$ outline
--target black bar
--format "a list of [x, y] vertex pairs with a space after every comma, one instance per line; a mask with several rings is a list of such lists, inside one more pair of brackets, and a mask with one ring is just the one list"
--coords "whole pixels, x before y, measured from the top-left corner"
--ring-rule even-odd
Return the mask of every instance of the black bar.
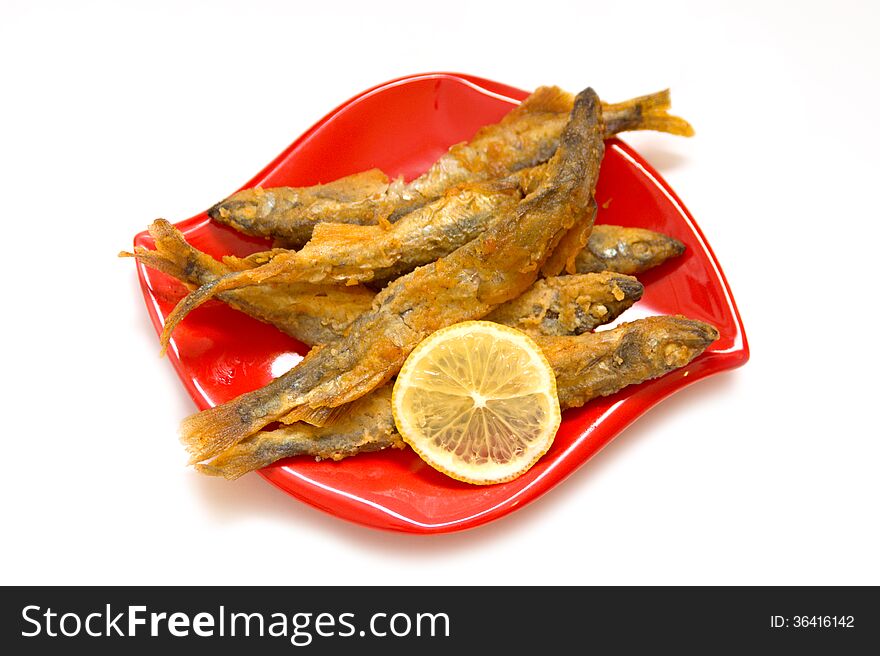
[[[863, 653], [865, 646], [880, 644], [880, 596], [874, 587], [630, 587], [626, 588], [474, 587], [276, 587], [272, 588], [234, 587], [168, 588], [162, 587], [3, 588], [2, 621], [4, 653], [65, 653], [80, 646], [92, 654], [116, 654], [128, 646], [145, 646], [165, 654], [192, 653], [193, 647], [212, 649], [229, 645], [263, 654], [287, 653], [332, 654], [380, 651], [384, 654], [450, 654], [451, 649], [472, 653], [488, 647], [491, 653], [583, 653], [599, 648], [617, 653], [643, 653], [646, 644], [673, 653], [712, 653], [739, 649], [762, 654], [764, 649], [842, 654]], [[183, 613], [174, 619], [174, 636], [167, 619], [174, 613]], [[91, 637], [86, 629], [111, 636]], [[256, 616], [231, 618], [235, 612]], [[286, 635], [270, 636], [271, 628]], [[132, 617], [145, 623], [128, 624]]]

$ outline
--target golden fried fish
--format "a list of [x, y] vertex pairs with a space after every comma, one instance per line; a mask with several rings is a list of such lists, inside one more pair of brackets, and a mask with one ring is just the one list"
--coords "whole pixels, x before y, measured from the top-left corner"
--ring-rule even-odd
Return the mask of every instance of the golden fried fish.
[[615, 320], [622, 312], [633, 305], [642, 295], [644, 288], [638, 280], [628, 275], [611, 272], [568, 275], [538, 280], [522, 295], [501, 305], [483, 318], [516, 328], [534, 337], [548, 336], [579, 335]]
[[[445, 326], [465, 320], [481, 318], [502, 303], [516, 297], [528, 288], [563, 236], [581, 222], [593, 222], [596, 207], [593, 195], [604, 150], [604, 126], [599, 99], [591, 88], [579, 94], [541, 185], [510, 211], [502, 212], [480, 236], [444, 257], [394, 281], [375, 297], [372, 310], [357, 319], [344, 337], [312, 350], [296, 367], [264, 387], [184, 420], [181, 436], [195, 463], [210, 458], [274, 421], [322, 424], [333, 416], [336, 409], [359, 398], [388, 381], [396, 373], [411, 350], [428, 335]], [[161, 340], [166, 345], [170, 333], [166, 329]]]
[[[579, 407], [591, 399], [612, 394], [625, 387], [658, 377], [687, 364], [704, 351], [719, 335], [712, 325], [678, 316], [659, 316], [637, 320], [606, 331], [573, 337], [536, 338], [556, 374], [561, 408]], [[274, 430], [258, 432], [224, 451], [210, 462], [196, 466], [203, 473], [233, 479], [283, 458], [301, 455], [336, 459], [391, 447], [401, 448], [405, 446], [394, 425], [391, 409], [391, 385], [385, 385], [357, 401], [349, 415], [330, 426], [317, 427], [299, 423]]]
[[[275, 326], [285, 333], [307, 344], [321, 344], [335, 339], [345, 331], [354, 319], [370, 309], [375, 293], [361, 286], [314, 285], [303, 283], [253, 286], [221, 293], [218, 298], [233, 308]], [[159, 218], [148, 229], [155, 242], [155, 251], [136, 246], [134, 253], [121, 252], [121, 256], [130, 256], [191, 286], [200, 286], [220, 278], [235, 270], [241, 271], [270, 261], [276, 251], [255, 254], [246, 258], [224, 257], [222, 263], [189, 245], [178, 230], [165, 220]]]
[[[454, 187], [499, 177], [548, 161], [555, 151], [573, 104], [573, 96], [557, 87], [540, 87], [499, 122], [481, 128], [469, 142], [455, 145], [422, 175], [407, 184], [399, 180], [390, 182], [377, 170], [356, 174], [325, 185], [303, 188], [284, 187], [242, 190], [207, 210], [211, 218], [247, 234], [280, 239], [292, 247], [299, 247], [308, 241], [315, 226], [322, 222], [374, 225], [387, 221], [393, 222], [409, 212], [439, 198]], [[654, 130], [685, 136], [693, 135], [692, 127], [683, 119], [667, 114], [671, 101], [667, 90], [618, 103], [604, 105], [605, 137], [631, 130]]]

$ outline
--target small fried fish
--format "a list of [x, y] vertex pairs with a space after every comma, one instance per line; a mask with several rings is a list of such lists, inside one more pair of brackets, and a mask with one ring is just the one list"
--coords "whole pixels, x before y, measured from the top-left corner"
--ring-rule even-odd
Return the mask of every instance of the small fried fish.
[[483, 318], [517, 328], [533, 337], [546, 336], [579, 335], [615, 320], [620, 314], [641, 298], [644, 288], [638, 280], [631, 276], [610, 272], [568, 275], [538, 280], [522, 296], [502, 304]]
[[[659, 316], [637, 320], [606, 331], [573, 337], [537, 338], [537, 342], [547, 357], [556, 375], [561, 408], [579, 407], [591, 399], [612, 394], [625, 387], [658, 377], [687, 364], [703, 352], [718, 336], [717, 330], [708, 324], [678, 316]], [[360, 453], [388, 448], [405, 448], [394, 424], [391, 409], [391, 385], [386, 385], [359, 400], [349, 415], [331, 426], [315, 427], [300, 423], [270, 431], [260, 431], [223, 452], [210, 462], [196, 466], [201, 473], [233, 479], [287, 457], [303, 455], [337, 460]]]
[[[484, 318], [518, 328], [532, 336], [559, 336], [580, 334], [612, 321], [641, 297], [643, 290], [641, 283], [629, 276], [600, 271], [584, 274], [538, 280], [520, 296], [501, 305]], [[324, 344], [342, 336], [356, 318], [371, 308], [373, 293], [361, 287], [338, 287], [303, 283], [252, 286], [222, 293], [217, 298], [238, 310], [276, 327], [307, 345]], [[156, 242], [156, 251], [137, 247], [136, 253], [122, 253], [175, 277], [190, 286], [208, 283], [229, 273], [228, 263], [240, 270], [271, 257], [271, 253], [253, 255], [248, 258], [225, 258], [222, 264], [189, 245], [178, 231], [166, 221], [159, 219], [149, 228]], [[609, 226], [621, 232], [643, 238], [641, 230]], [[652, 233], [659, 243], [671, 239], [657, 233]], [[611, 264], [627, 261], [616, 258]], [[608, 226], [596, 226], [596, 231]]]
[[[655, 378], [687, 364], [720, 336], [717, 329], [706, 323], [679, 316], [659, 316], [646, 318], [623, 324], [613, 329], [585, 334], [576, 338], [550, 337], [537, 338], [536, 341], [557, 373], [557, 384], [561, 406], [567, 408], [579, 407], [591, 399], [612, 394], [627, 386]], [[566, 363], [563, 368], [556, 363]]]
[[[481, 128], [469, 142], [455, 145], [422, 175], [407, 184], [399, 180], [390, 183], [380, 171], [374, 170], [346, 177], [325, 185], [303, 188], [284, 187], [242, 190], [207, 210], [211, 218], [247, 234], [280, 239], [292, 247], [299, 247], [309, 240], [315, 225], [324, 222], [376, 225], [386, 221], [393, 222], [409, 212], [439, 198], [454, 187], [499, 177], [545, 162], [554, 154], [574, 100], [572, 95], [556, 87], [540, 87], [499, 122]], [[686, 121], [667, 113], [671, 103], [668, 89], [620, 103], [604, 105], [605, 137], [631, 130], [653, 130], [690, 137], [694, 131]]]
[[166, 321], [172, 330], [190, 312], [217, 295], [231, 291], [265, 283], [299, 283], [355, 285], [359, 283], [383, 284], [448, 254], [479, 235], [498, 213], [509, 211], [522, 199], [517, 179], [511, 179], [454, 189], [443, 197], [411, 212], [395, 223], [386, 226], [337, 223], [320, 223], [315, 227], [311, 240], [299, 251], [290, 250], [270, 257], [264, 265], [240, 270], [205, 284], [181, 301]]
[[[542, 184], [511, 211], [501, 213], [481, 235], [444, 257], [390, 283], [375, 299], [372, 310], [357, 319], [343, 338], [314, 349], [296, 366], [264, 387], [184, 420], [181, 435], [194, 463], [210, 458], [274, 421], [289, 423], [302, 421], [320, 426], [338, 414], [338, 409], [386, 383], [397, 372], [410, 351], [428, 335], [450, 324], [485, 316], [498, 305], [520, 295], [536, 280], [537, 274], [564, 235], [580, 223], [594, 221], [596, 206], [593, 195], [604, 150], [604, 126], [599, 99], [591, 88], [579, 94]], [[166, 329], [161, 337], [164, 346], [170, 334]]]
[[[321, 344], [335, 339], [345, 331], [354, 319], [370, 309], [375, 293], [361, 286], [314, 285], [305, 283], [254, 286], [221, 293], [218, 298], [233, 308], [276, 327], [285, 333], [307, 344]], [[278, 252], [274, 251], [255, 254], [246, 258], [224, 257], [222, 263], [187, 243], [180, 232], [164, 219], [158, 219], [148, 228], [156, 244], [155, 251], [136, 246], [134, 253], [121, 252], [121, 256], [132, 257], [152, 268], [159, 270], [190, 286], [200, 286], [221, 278], [234, 270], [240, 271], [270, 261]]]

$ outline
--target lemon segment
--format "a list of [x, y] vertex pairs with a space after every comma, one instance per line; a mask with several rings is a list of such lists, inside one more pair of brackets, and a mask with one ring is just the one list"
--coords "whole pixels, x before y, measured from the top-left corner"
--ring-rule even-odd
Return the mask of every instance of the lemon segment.
[[432, 467], [458, 480], [475, 484], [492, 484], [511, 480], [523, 474], [550, 448], [561, 420], [554, 373], [542, 352], [528, 336], [516, 329], [485, 321], [469, 321], [447, 327], [429, 336], [409, 355], [397, 377], [392, 394], [392, 406], [395, 423], [403, 439]]

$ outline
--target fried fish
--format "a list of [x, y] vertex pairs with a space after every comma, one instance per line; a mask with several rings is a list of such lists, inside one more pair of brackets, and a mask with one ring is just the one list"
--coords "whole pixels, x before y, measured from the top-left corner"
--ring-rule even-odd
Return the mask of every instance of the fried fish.
[[[580, 334], [612, 321], [641, 297], [643, 287], [634, 277], [596, 270], [588, 275], [576, 275], [538, 280], [520, 296], [501, 305], [484, 318], [518, 328], [530, 335], [564, 336]], [[236, 309], [275, 326], [307, 345], [323, 344], [340, 337], [356, 318], [370, 309], [374, 294], [362, 287], [343, 287], [303, 284], [275, 284], [252, 286], [221, 293], [218, 298]], [[226, 257], [223, 264], [192, 247], [172, 225], [160, 218], [149, 227], [156, 244], [155, 251], [139, 247], [132, 253], [122, 253], [170, 275], [190, 286], [202, 285], [228, 274], [230, 265], [240, 271], [272, 258], [272, 252], [241, 258]], [[637, 242], [647, 244], [648, 257], [637, 260], [618, 255], [607, 261], [630, 269], [657, 264], [675, 253], [667, 244], [680, 242], [661, 234], [637, 229], [596, 225], [593, 232], [602, 233], [609, 227], [616, 235], [614, 243], [621, 254], [636, 251], [630, 245]], [[602, 264], [600, 257], [591, 255], [588, 262]], [[608, 253], [604, 248], [594, 248], [601, 256]]]
[[[390, 283], [375, 299], [371, 311], [357, 318], [344, 337], [312, 350], [297, 366], [264, 387], [184, 420], [181, 436], [195, 463], [210, 458], [274, 421], [289, 423], [300, 421], [321, 425], [337, 414], [336, 410], [386, 383], [397, 372], [409, 352], [428, 335], [452, 323], [483, 317], [502, 303], [520, 295], [536, 280], [539, 271], [564, 235], [581, 222], [593, 222], [596, 206], [593, 195], [604, 150], [604, 124], [599, 99], [591, 88], [578, 95], [541, 186], [509, 211], [501, 213], [481, 235], [444, 257]], [[162, 344], [167, 344], [169, 331], [162, 332]]]
[[[540, 87], [499, 122], [481, 128], [469, 142], [455, 145], [422, 175], [407, 184], [400, 180], [390, 181], [379, 171], [373, 170], [346, 177], [325, 185], [302, 188], [283, 187], [245, 189], [211, 207], [207, 212], [211, 218], [247, 234], [280, 239], [292, 247], [299, 247], [309, 240], [316, 225], [323, 222], [377, 225], [387, 221], [393, 222], [409, 212], [441, 197], [453, 187], [496, 178], [548, 161], [555, 151], [573, 105], [573, 96], [557, 87]], [[671, 103], [668, 89], [620, 103], [604, 105], [605, 137], [631, 130], [654, 130], [690, 137], [694, 131], [686, 121], [667, 113]]]
[[[181, 302], [167, 319], [171, 331], [190, 312], [219, 293], [265, 282], [284, 283], [309, 282], [316, 283], [373, 284], [380, 287], [389, 281], [448, 254], [480, 233], [496, 214], [509, 208], [534, 189], [544, 179], [546, 164], [507, 171], [514, 158], [509, 149], [500, 156], [492, 150], [493, 173], [506, 174], [503, 178], [448, 188], [438, 199], [420, 204], [392, 224], [379, 216], [380, 225], [351, 225], [343, 213], [315, 225], [310, 239], [301, 250], [281, 253], [264, 266], [248, 269], [204, 285]], [[668, 92], [631, 100], [613, 107], [611, 128], [604, 129], [606, 138], [620, 130], [665, 127]], [[572, 274], [598, 262], [585, 256], [592, 224], [582, 221], [580, 228], [566, 235], [542, 268], [544, 276], [555, 276], [564, 270]], [[571, 106], [570, 97], [555, 88], [550, 91], [537, 92], [522, 104], [529, 108], [513, 115], [531, 118], [540, 113], [534, 107]], [[466, 149], [470, 156], [453, 160], [475, 162], [473, 155], [486, 145], [479, 137]], [[607, 255], [613, 248], [614, 235], [605, 235], [598, 253]], [[460, 174], [486, 173], [487, 168], [474, 166], [453, 168]], [[433, 169], [426, 174], [434, 183], [425, 188], [440, 189], [440, 175]], [[635, 259], [644, 252], [644, 248], [631, 254], [621, 253], [620, 260]], [[486, 128], [492, 134], [498, 133], [500, 124]], [[257, 194], [263, 198], [267, 192], [260, 190]], [[452, 169], [440, 167], [447, 173]], [[445, 157], [452, 157], [454, 149]]]
[[580, 407], [593, 398], [610, 395], [627, 386], [655, 378], [687, 364], [719, 337], [717, 329], [709, 324], [679, 316], [657, 316], [636, 320], [611, 329], [585, 334], [575, 338], [555, 337], [536, 338], [537, 342], [556, 372], [560, 403], [563, 408]]
[[[321, 344], [334, 340], [345, 331], [354, 319], [370, 309], [375, 293], [361, 286], [314, 285], [302, 283], [253, 286], [221, 293], [218, 298], [233, 308], [275, 326], [285, 333], [307, 344]], [[166, 220], [158, 219], [151, 224], [149, 231], [155, 242], [155, 251], [136, 246], [134, 253], [121, 252], [121, 256], [135, 257], [141, 262], [173, 277], [190, 286], [201, 286], [223, 277], [233, 271], [241, 271], [270, 261], [277, 251], [258, 253], [246, 258], [224, 257], [222, 263], [187, 243], [180, 232]]]
[[167, 319], [171, 331], [189, 313], [218, 294], [264, 283], [301, 283], [354, 285], [361, 283], [383, 284], [448, 254], [476, 237], [500, 213], [511, 210], [523, 198], [516, 178], [458, 187], [441, 198], [414, 210], [393, 224], [364, 226], [339, 223], [321, 223], [316, 225], [311, 240], [299, 251], [272, 252], [265, 264], [240, 270], [202, 285], [194, 292], [182, 300]]
[[[625, 387], [658, 377], [687, 364], [703, 352], [718, 336], [717, 330], [708, 324], [678, 316], [659, 316], [637, 320], [606, 331], [584, 334], [577, 337], [537, 338], [537, 342], [547, 357], [556, 375], [561, 408], [579, 407], [591, 399], [612, 394]], [[233, 479], [286, 457], [304, 455], [338, 460], [351, 455], [393, 447], [401, 449], [405, 446], [394, 425], [391, 409], [391, 385], [385, 385], [357, 401], [350, 414], [331, 426], [317, 427], [301, 423], [272, 430], [258, 432], [224, 451], [211, 461], [196, 466], [201, 473]]]
[[568, 275], [538, 280], [522, 295], [501, 305], [483, 318], [516, 328], [534, 337], [549, 336], [579, 335], [615, 320], [622, 312], [633, 305], [642, 295], [644, 288], [638, 280], [631, 276], [610, 272]]

